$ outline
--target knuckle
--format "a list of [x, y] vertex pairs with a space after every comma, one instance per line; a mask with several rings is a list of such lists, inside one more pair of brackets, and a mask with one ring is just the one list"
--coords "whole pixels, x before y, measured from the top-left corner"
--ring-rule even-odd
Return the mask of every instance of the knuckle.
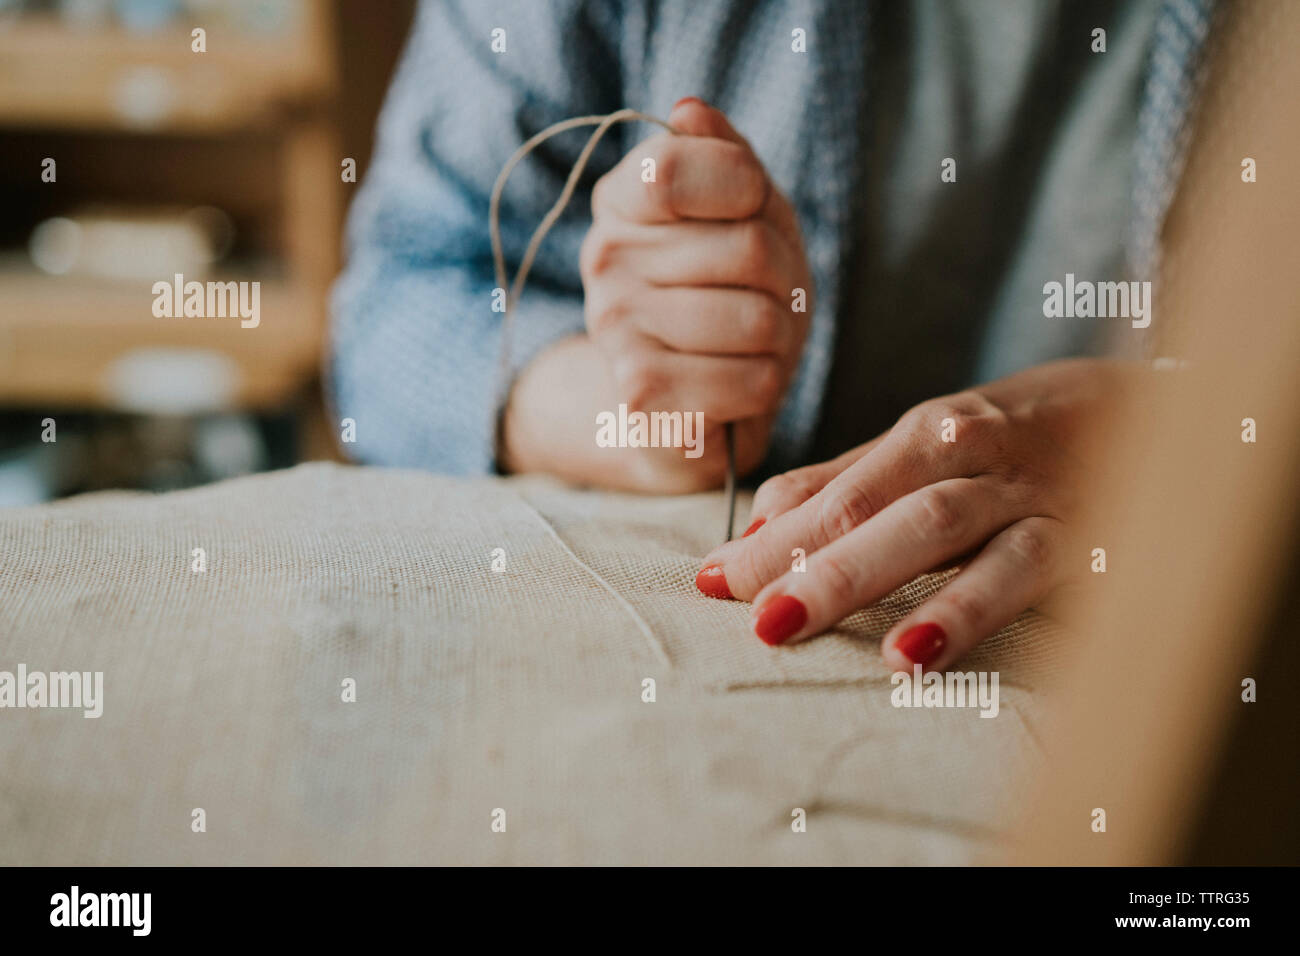
[[766, 272], [772, 263], [772, 243], [768, 225], [760, 220], [750, 219], [736, 226], [738, 233], [737, 239], [738, 251], [744, 269], [747, 274], [760, 274]]
[[736, 556], [727, 566], [727, 580], [734, 594], [753, 596], [778, 575], [765, 572], [766, 554], [758, 547], [749, 547], [740, 550]]
[[1001, 456], [1005, 445], [1007, 415], [1001, 409], [976, 390], [964, 390], [948, 399], [949, 415], [956, 420], [959, 434], [965, 433], [967, 438], [987, 447], [991, 453]]
[[599, 335], [621, 326], [630, 320], [635, 311], [632, 303], [625, 297], [619, 296], [592, 303], [592, 297], [588, 297], [587, 322], [588, 331], [593, 335]]
[[816, 567], [817, 580], [833, 604], [840, 607], [846, 607], [854, 604], [856, 593], [856, 582], [849, 568], [841, 556], [833, 555], [821, 555]]
[[772, 477], [761, 483], [755, 492], [755, 499], [774, 500], [783, 500], [794, 497], [799, 493], [801, 484], [795, 472], [787, 472]]
[[805, 473], [808, 469], [803, 468], [771, 477], [761, 484], [754, 495], [756, 499], [779, 501], [796, 500], [806, 500], [813, 489], [813, 483], [810, 476]]
[[647, 155], [655, 160], [656, 170], [656, 179], [670, 185], [680, 171], [683, 161], [683, 151], [687, 144], [672, 136], [657, 136], [650, 144]]
[[743, 150], [744, 158], [738, 165], [739, 174], [737, 179], [738, 203], [745, 215], [752, 216], [757, 215], [762, 209], [766, 202], [769, 188], [768, 179], [765, 171], [755, 157], [747, 150]]
[[618, 243], [604, 230], [594, 226], [588, 230], [581, 244], [579, 254], [579, 270], [584, 282], [601, 277], [608, 273], [616, 261], [619, 252]]
[[952, 618], [970, 631], [978, 631], [988, 613], [989, 603], [986, 596], [969, 588], [958, 588], [950, 586], [941, 590], [942, 599]]
[[959, 494], [950, 488], [941, 486], [930, 486], [918, 494], [919, 514], [919, 532], [927, 539], [949, 540], [960, 536], [966, 524], [966, 510]]
[[1035, 524], [1022, 522], [1009, 529], [1006, 534], [1006, 546], [1013, 556], [1026, 567], [1038, 569], [1047, 568], [1052, 558], [1052, 549], [1044, 530]]
[[951, 428], [953, 438], [964, 445], [981, 442], [983, 434], [979, 419], [963, 410], [949, 405], [938, 405], [933, 410], [927, 427], [932, 437], [938, 437]]
[[822, 503], [822, 526], [829, 541], [847, 534], [867, 521], [878, 509], [872, 495], [856, 484], [851, 484]]
[[629, 410], [643, 410], [647, 408], [661, 387], [661, 376], [655, 367], [644, 357], [636, 353], [619, 355], [613, 361], [612, 374], [620, 399], [628, 405]]
[[660, 215], [676, 218], [678, 214], [675, 199], [675, 187], [683, 166], [684, 158], [683, 152], [684, 144], [677, 142], [674, 137], [658, 143], [649, 155], [655, 162], [655, 181], [644, 185], [650, 192], [652, 203]]
[[991, 462], [986, 469], [1000, 482], [1004, 492], [1028, 503], [1033, 497], [1033, 491], [1042, 483], [1035, 468], [1029, 463], [1015, 456], [1005, 454], [1000, 445], [1001, 439], [997, 439], [991, 454]]
[[984, 444], [991, 440], [1001, 440], [1001, 431], [996, 427], [998, 412], [983, 396], [971, 391], [929, 400], [921, 403], [905, 412], [895, 427], [909, 434], [930, 439], [939, 437], [945, 430], [952, 429], [957, 441], [965, 443], [975, 442]]
[[768, 297], [755, 294], [750, 297], [744, 311], [743, 333], [748, 342], [761, 351], [775, 351], [782, 341], [785, 322], [785, 317]]
[[996, 406], [980, 393], [973, 389], [965, 389], [942, 397], [938, 401], [953, 413], [961, 415], [968, 419], [990, 416], [997, 411]]
[[775, 360], [766, 359], [759, 361], [752, 375], [750, 384], [755, 400], [758, 404], [760, 412], [770, 410], [779, 403], [782, 391], [782, 374], [779, 366]]
[[956, 398], [960, 403], [963, 411], [972, 416], [984, 418], [993, 421], [1003, 420], [1006, 416], [1005, 412], [995, 403], [976, 389], [967, 389], [958, 393]]
[[902, 414], [897, 421], [892, 430], [910, 435], [928, 429], [930, 420], [938, 422], [942, 416], [936, 415], [935, 401], [927, 401], [912, 407]]
[[943, 413], [943, 417], [950, 420], [955, 424], [957, 434], [964, 440], [978, 440], [984, 432], [982, 419], [978, 415], [973, 415], [963, 409], [948, 406]]

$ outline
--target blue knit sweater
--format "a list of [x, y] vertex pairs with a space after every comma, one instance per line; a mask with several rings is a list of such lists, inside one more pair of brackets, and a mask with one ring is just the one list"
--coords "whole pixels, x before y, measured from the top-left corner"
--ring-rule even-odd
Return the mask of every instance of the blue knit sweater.
[[[379, 121], [376, 152], [349, 216], [347, 266], [335, 289], [330, 390], [337, 414], [356, 421], [356, 443], [344, 447], [362, 461], [464, 475], [494, 470], [496, 377], [501, 315], [492, 309], [493, 280], [487, 216], [489, 191], [501, 166], [524, 139], [557, 120], [630, 106], [664, 117], [683, 95], [700, 95], [729, 113], [799, 213], [818, 296], [805, 352], [779, 418], [766, 471], [805, 462], [826, 392], [838, 324], [847, 321], [845, 281], [854, 228], [853, 192], [867, 175], [873, 4], [867, 0], [547, 0], [441, 0], [423, 3]], [[1176, 180], [1181, 138], [1212, 0], [1145, 0], [1158, 6], [1138, 124], [1133, 180], [1132, 269], [1150, 270], [1159, 226]], [[574, 200], [541, 249], [516, 317], [511, 347], [516, 372], [551, 343], [584, 329], [577, 249], [589, 223], [589, 189], [633, 143], [655, 131], [632, 124], [614, 129], [601, 145]], [[516, 169], [502, 202], [502, 232], [507, 261], [516, 266], [530, 234], [556, 197], [587, 132], [577, 130], [550, 141]], [[803, 29], [808, 53], [792, 50], [794, 29]]]

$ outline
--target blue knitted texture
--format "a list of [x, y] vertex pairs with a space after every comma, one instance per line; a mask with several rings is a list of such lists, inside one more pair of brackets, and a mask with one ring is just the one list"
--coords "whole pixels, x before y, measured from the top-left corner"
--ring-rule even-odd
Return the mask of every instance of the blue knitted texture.
[[[801, 365], [776, 425], [766, 471], [803, 464], [820, 412], [844, 296], [845, 257], [851, 238], [852, 188], [866, 173], [870, 4], [861, 0], [794, 0], [790, 2], [698, 2], [694, 0], [514, 0], [510, 2], [439, 0], [422, 4], [379, 121], [375, 155], [348, 218], [348, 264], [334, 290], [331, 387], [337, 414], [357, 421], [353, 455], [364, 462], [476, 475], [495, 470], [496, 374], [502, 315], [492, 310], [492, 265], [488, 231], [488, 197], [500, 167], [523, 140], [557, 120], [629, 107], [664, 117], [679, 97], [695, 94], [724, 109], [752, 143], [776, 184], [789, 195], [798, 213], [816, 286], [816, 304]], [[1212, 0], [1171, 0], [1161, 11], [1141, 115], [1134, 202], [1133, 249], [1149, 253], [1174, 186], [1170, 176], [1191, 98], [1190, 79]], [[572, 203], [543, 245], [516, 313], [511, 352], [516, 372], [550, 344], [584, 329], [578, 250], [589, 223], [591, 186], [636, 142], [653, 132], [640, 123], [613, 128], [599, 148]], [[502, 199], [501, 226], [506, 259], [513, 271], [533, 230], [554, 201], [589, 131], [577, 130], [552, 138], [517, 168]], [[791, 51], [791, 30], [807, 31], [809, 54]], [[490, 41], [495, 28], [505, 29], [506, 52], [493, 52]]]

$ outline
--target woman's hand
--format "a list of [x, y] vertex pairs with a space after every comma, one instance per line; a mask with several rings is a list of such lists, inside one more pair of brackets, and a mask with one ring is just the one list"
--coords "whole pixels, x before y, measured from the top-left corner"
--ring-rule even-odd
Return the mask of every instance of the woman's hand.
[[[769, 645], [796, 641], [824, 631], [855, 610], [875, 602], [923, 572], [958, 563], [961, 572], [884, 636], [882, 651], [890, 666], [908, 671], [915, 663], [941, 671], [1059, 586], [1075, 570], [1087, 568], [1089, 556], [1064, 554], [1065, 525], [1076, 513], [1087, 454], [1079, 448], [1087, 426], [1113, 405], [1144, 370], [1102, 360], [1071, 360], [1039, 366], [987, 385], [926, 402], [907, 412], [889, 432], [835, 460], [776, 476], [757, 489], [747, 536], [711, 552], [696, 581], [702, 592], [754, 601], [754, 632]], [[792, 570], [796, 548], [806, 553], [806, 571]]]
[[[738, 469], [751, 470], [765, 455], [772, 422], [794, 373], [805, 338], [811, 304], [811, 280], [794, 211], [786, 198], [774, 187], [755, 153], [721, 112], [692, 97], [677, 104], [667, 121], [683, 135], [663, 133], [641, 142], [595, 185], [592, 202], [593, 221], [580, 255], [588, 337], [602, 361], [616, 402], [627, 404], [629, 411], [703, 413], [707, 430], [701, 459], [686, 459], [680, 448], [626, 450], [625, 454], [640, 457], [640, 484], [651, 490], [694, 490], [719, 485], [726, 470], [721, 427], [735, 421]], [[792, 310], [796, 289], [801, 290], [801, 311]]]
[[[772, 424], [799, 360], [812, 307], [812, 281], [793, 207], [773, 184], [748, 143], [731, 126], [723, 113], [691, 97], [678, 103], [667, 120], [680, 135], [664, 133], [641, 142], [595, 184], [592, 202], [593, 222], [580, 252], [587, 335], [561, 342], [540, 354], [517, 379], [505, 415], [501, 458], [508, 471], [546, 471], [580, 482], [652, 493], [682, 493], [718, 487], [726, 474], [724, 423], [735, 422], [738, 472], [750, 471], [766, 454]], [[681, 448], [596, 448], [595, 414], [614, 412], [624, 403], [630, 411], [703, 414], [702, 454], [687, 458]]]

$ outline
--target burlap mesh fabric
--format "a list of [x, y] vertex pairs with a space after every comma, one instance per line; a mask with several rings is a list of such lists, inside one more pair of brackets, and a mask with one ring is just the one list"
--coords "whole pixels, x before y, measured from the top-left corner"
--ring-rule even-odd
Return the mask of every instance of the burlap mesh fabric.
[[[877, 643], [890, 624], [942, 584], [944, 576], [924, 577], [848, 621], [834, 634], [788, 649], [766, 648], [748, 629], [749, 605], [708, 599], [692, 585], [700, 557], [719, 543], [723, 514], [719, 495], [655, 498], [577, 491], [543, 479], [454, 480], [425, 474], [317, 464], [168, 495], [97, 495], [5, 514], [0, 520], [0, 669], [104, 671], [104, 713], [98, 720], [67, 710], [0, 710], [0, 861], [7, 864], [322, 863], [959, 863], [995, 857], [1022, 777], [1036, 763], [1035, 706], [1059, 661], [1061, 638], [1046, 620], [1030, 613], [981, 647], [961, 667], [1000, 672], [1001, 713], [985, 720], [976, 709], [895, 709]], [[807, 811], [807, 833], [791, 831], [792, 809]], [[193, 809], [205, 811], [207, 832], [191, 832]], [[207, 571], [190, 569], [195, 547], [206, 551]], [[356, 680], [356, 702], [342, 701], [343, 679]], [[642, 701], [644, 679], [656, 681], [656, 702]], [[506, 832], [490, 829], [495, 809], [506, 812]], [[504, 550], [505, 571], [492, 571], [496, 548]]]

